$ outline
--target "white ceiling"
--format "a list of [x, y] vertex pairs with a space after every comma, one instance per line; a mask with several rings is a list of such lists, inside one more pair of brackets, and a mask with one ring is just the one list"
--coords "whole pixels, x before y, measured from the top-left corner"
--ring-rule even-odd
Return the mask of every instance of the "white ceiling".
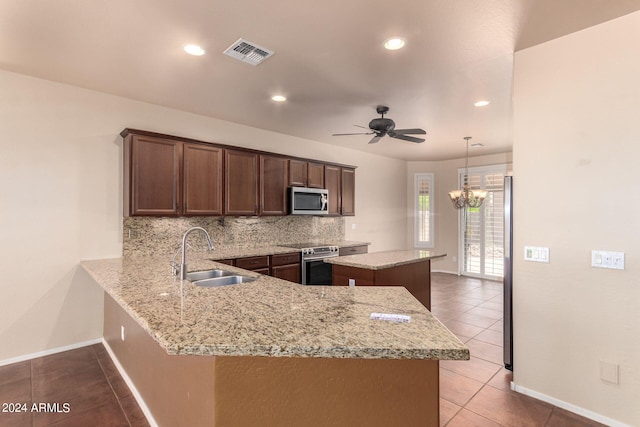
[[[325, 0], [321, 2], [302, 0], [119, 0], [99, 1], [77, 0], [1, 0], [0, 5], [0, 68], [326, 143], [408, 160], [436, 160], [464, 157], [464, 135], [485, 146], [472, 150], [472, 156], [510, 151], [511, 103], [513, 52], [639, 10], [640, 0]], [[398, 128], [420, 127], [427, 130], [427, 142], [416, 144], [388, 138], [369, 146], [369, 135], [334, 137], [330, 134], [362, 131], [352, 125], [367, 126], [378, 104], [388, 105]], [[221, 53], [240, 37], [275, 51], [275, 55], [257, 67], [231, 59]], [[407, 38], [405, 49], [387, 52], [381, 45], [390, 35]], [[208, 52], [203, 57], [191, 57], [181, 50], [185, 43], [198, 43]], [[275, 93], [285, 94], [289, 101], [278, 105], [269, 99]], [[472, 103], [483, 98], [492, 101], [488, 107], [476, 108]]]

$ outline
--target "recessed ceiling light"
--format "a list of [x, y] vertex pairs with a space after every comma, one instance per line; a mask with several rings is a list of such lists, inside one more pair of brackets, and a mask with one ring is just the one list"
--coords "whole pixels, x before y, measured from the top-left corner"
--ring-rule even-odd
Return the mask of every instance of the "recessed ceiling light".
[[486, 106], [490, 104], [490, 101], [485, 100], [481, 100], [474, 103], [474, 106], [478, 107], [482, 107]]
[[396, 50], [400, 49], [405, 46], [406, 42], [406, 40], [402, 38], [396, 37], [392, 38], [388, 38], [384, 43], [384, 47], [389, 50]]
[[192, 44], [188, 44], [184, 46], [184, 51], [189, 54], [195, 56], [200, 56], [204, 55], [205, 51], [200, 46]]
[[286, 101], [286, 97], [282, 95], [275, 95], [271, 97], [272, 100], [276, 102], [282, 102]]

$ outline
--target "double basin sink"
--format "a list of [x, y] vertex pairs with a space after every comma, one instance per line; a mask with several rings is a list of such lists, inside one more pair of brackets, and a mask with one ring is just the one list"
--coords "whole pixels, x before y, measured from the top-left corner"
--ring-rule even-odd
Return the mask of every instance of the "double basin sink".
[[224, 286], [255, 281], [256, 278], [241, 275], [235, 272], [218, 269], [211, 270], [201, 271], [187, 273], [187, 279], [195, 284], [195, 285], [205, 287], [215, 287]]

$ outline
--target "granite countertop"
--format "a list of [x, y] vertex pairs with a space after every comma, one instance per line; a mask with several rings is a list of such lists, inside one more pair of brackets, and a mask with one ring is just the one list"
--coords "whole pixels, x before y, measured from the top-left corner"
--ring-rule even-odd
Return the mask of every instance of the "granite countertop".
[[424, 250], [398, 250], [394, 251], [377, 252], [328, 258], [324, 259], [324, 262], [339, 265], [372, 270], [378, 270], [428, 260], [444, 257], [447, 254], [436, 253]]
[[[470, 351], [403, 287], [366, 287], [304, 286], [207, 260], [205, 253], [187, 259], [190, 271], [218, 268], [236, 271], [259, 279], [253, 282], [215, 288], [204, 288], [171, 276], [168, 260], [163, 257], [139, 257], [84, 261], [80, 264], [101, 287], [113, 298], [170, 354], [293, 357], [468, 360]], [[410, 323], [398, 323], [370, 319], [370, 313], [401, 314], [411, 316]]]

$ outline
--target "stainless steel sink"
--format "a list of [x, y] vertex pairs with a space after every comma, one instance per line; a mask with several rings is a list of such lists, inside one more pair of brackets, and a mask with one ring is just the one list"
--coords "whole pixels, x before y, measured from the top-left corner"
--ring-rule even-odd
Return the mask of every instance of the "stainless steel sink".
[[193, 283], [198, 286], [209, 287], [213, 287], [224, 286], [243, 283], [251, 282], [256, 280], [256, 278], [234, 274], [235, 275], [229, 275], [209, 278], [201, 280], [194, 281]]
[[214, 270], [209, 270], [193, 272], [187, 273], [186, 279], [193, 282], [205, 279], [216, 278], [226, 276], [238, 275], [236, 273], [229, 271], [218, 269], [212, 269]]

